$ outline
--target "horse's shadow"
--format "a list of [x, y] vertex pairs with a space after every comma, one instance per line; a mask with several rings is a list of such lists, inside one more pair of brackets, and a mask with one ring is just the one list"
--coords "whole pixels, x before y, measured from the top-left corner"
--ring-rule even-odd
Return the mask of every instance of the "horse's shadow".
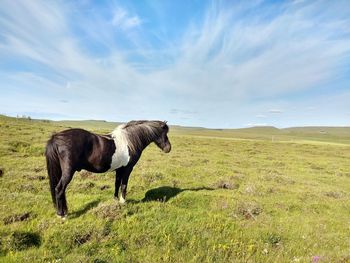
[[[145, 194], [144, 199], [140, 200], [129, 199], [127, 202], [135, 204], [138, 203], [143, 203], [153, 201], [167, 202], [168, 201], [172, 198], [185, 191], [194, 191], [211, 190], [215, 190], [215, 188], [206, 187], [186, 188], [182, 189], [177, 187], [166, 186], [162, 186], [147, 191]], [[90, 210], [96, 207], [102, 201], [99, 199], [90, 202], [83, 207], [76, 211], [72, 212], [70, 216], [68, 216], [72, 219], [77, 218], [86, 213]]]
[[95, 207], [99, 204], [101, 200], [97, 199], [99, 200], [95, 200], [90, 202], [80, 209], [71, 213], [72, 214], [68, 216], [71, 218], [77, 218], [89, 211], [91, 209]]
[[145, 193], [145, 197], [140, 201], [142, 202], [157, 201], [167, 202], [172, 198], [185, 191], [194, 191], [211, 190], [215, 190], [214, 188], [206, 187], [187, 188], [183, 189], [175, 187], [166, 186], [162, 186], [150, 190]]

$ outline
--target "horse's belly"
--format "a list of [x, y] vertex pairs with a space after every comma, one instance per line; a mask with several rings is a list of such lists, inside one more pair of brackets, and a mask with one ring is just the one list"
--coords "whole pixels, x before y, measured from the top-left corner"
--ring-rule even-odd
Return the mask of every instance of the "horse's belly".
[[119, 144], [118, 146], [116, 143], [116, 149], [113, 155], [112, 156], [111, 164], [109, 170], [109, 171], [113, 171], [123, 166], [126, 166], [129, 162], [130, 158], [129, 151], [127, 145]]

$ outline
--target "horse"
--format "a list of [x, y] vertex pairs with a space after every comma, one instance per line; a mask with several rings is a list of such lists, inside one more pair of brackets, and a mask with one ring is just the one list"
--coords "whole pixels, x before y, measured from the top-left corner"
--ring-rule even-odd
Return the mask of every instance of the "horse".
[[101, 135], [89, 132], [83, 129], [75, 128], [62, 131], [52, 135], [47, 143], [45, 153], [52, 200], [58, 216], [65, 220], [68, 213], [66, 197], [65, 191], [75, 172], [84, 169], [91, 172], [98, 173], [103, 173], [109, 171], [115, 171], [115, 185], [114, 198], [118, 201], [118, 196], [119, 188], [121, 188], [121, 195], [119, 201], [121, 204], [125, 203], [128, 181], [133, 168], [140, 158], [143, 150], [153, 141], [164, 153], [169, 153], [171, 149], [171, 144], [167, 136], [169, 129], [166, 121], [150, 121], [142, 120], [140, 121], [131, 121], [125, 124], [120, 125], [110, 133], [106, 135]]

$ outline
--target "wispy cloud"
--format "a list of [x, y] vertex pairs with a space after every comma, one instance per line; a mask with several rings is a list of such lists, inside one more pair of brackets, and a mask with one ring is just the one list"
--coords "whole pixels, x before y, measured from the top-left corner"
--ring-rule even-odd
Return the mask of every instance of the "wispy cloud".
[[141, 23], [141, 19], [136, 15], [129, 15], [127, 11], [126, 10], [119, 7], [114, 13], [112, 20], [112, 24], [117, 27], [119, 27], [124, 30], [139, 26]]
[[275, 114], [279, 114], [283, 113], [283, 111], [279, 109], [269, 109], [268, 112], [271, 113]]

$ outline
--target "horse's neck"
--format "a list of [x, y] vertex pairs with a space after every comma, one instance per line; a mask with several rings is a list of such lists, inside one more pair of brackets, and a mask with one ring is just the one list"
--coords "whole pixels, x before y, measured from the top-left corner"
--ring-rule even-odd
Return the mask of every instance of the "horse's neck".
[[155, 138], [149, 138], [141, 135], [143, 134], [141, 132], [132, 136], [134, 136], [134, 139], [129, 141], [135, 144], [136, 139], [142, 143], [136, 143], [136, 145], [134, 145], [130, 148], [135, 148], [132, 150], [139, 152], [140, 155], [141, 153], [141, 152], [153, 142], [154, 142]]

